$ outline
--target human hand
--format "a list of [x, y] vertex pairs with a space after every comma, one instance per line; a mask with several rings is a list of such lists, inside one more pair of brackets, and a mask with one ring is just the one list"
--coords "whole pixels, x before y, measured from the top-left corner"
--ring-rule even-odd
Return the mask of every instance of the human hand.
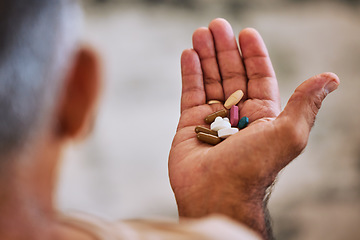
[[[171, 185], [175, 194], [180, 217], [199, 217], [214, 213], [224, 214], [248, 225], [267, 238], [263, 201], [267, 187], [271, 185], [279, 171], [300, 154], [307, 144], [309, 133], [322, 102], [328, 93], [336, 89], [340, 81], [334, 73], [324, 73], [311, 78], [297, 88], [282, 113], [276, 77], [266, 48], [260, 35], [253, 29], [244, 29], [239, 35], [240, 52], [230, 25], [224, 19], [215, 19], [210, 23], [209, 28], [201, 28], [195, 31], [193, 37], [193, 49], [184, 50], [181, 58], [182, 80], [181, 115], [176, 135], [175, 135], [169, 157], [169, 173]], [[208, 105], [206, 101], [213, 100], [223, 101], [239, 88], [245, 93], [239, 105], [240, 117], [247, 116], [251, 125], [215, 146], [199, 142], [194, 131], [196, 125], [205, 125], [204, 117], [224, 107], [220, 104]]]

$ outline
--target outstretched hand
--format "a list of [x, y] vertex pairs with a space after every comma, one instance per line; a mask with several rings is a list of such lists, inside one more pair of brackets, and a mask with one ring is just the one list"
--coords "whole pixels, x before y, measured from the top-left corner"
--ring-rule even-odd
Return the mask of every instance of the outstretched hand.
[[[207, 28], [197, 29], [193, 35], [193, 49], [184, 50], [181, 58], [182, 80], [181, 115], [176, 134], [174, 138], [169, 158], [169, 172], [171, 185], [175, 194], [180, 217], [199, 217], [214, 213], [224, 214], [248, 225], [266, 236], [266, 228], [264, 218], [263, 200], [266, 188], [270, 186], [279, 171], [300, 154], [307, 144], [308, 136], [322, 102], [326, 95], [337, 88], [339, 81], [334, 73], [324, 73], [311, 78], [297, 88], [282, 113], [276, 77], [266, 47], [259, 33], [253, 29], [245, 29], [240, 32], [239, 39], [240, 52], [230, 24], [223, 19], [214, 19]], [[241, 117], [248, 116], [251, 125], [214, 146], [199, 142], [193, 129], [198, 125], [210, 126], [205, 124], [204, 117], [224, 107], [220, 104], [207, 105], [207, 101], [212, 100], [224, 101], [234, 92], [241, 89], [245, 95], [238, 105]]]

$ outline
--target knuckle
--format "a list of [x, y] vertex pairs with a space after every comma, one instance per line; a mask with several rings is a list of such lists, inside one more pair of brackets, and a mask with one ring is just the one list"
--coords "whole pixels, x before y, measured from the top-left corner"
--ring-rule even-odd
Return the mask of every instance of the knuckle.
[[326, 96], [326, 94], [323, 90], [323, 92], [319, 92], [321, 93], [315, 95], [312, 100], [311, 107], [314, 114], [316, 116], [322, 105], [322, 102]]
[[238, 72], [228, 71], [230, 72], [226, 72], [222, 77], [224, 82], [225, 81], [230, 81], [236, 79], [234, 80], [239, 79], [247, 79], [247, 76], [245, 72]]
[[260, 79], [264, 80], [273, 78], [273, 76], [267, 73], [262, 72], [258, 71], [254, 71], [256, 72], [251, 72], [253, 73], [249, 74], [249, 79], [252, 80], [256, 80]]
[[222, 81], [220, 79], [210, 76], [205, 76], [204, 79], [205, 84], [210, 84], [208, 85], [213, 84], [218, 84]]

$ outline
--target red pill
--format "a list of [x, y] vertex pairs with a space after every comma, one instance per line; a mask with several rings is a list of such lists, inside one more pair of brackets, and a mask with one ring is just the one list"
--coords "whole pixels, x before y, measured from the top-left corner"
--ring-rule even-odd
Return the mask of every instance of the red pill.
[[230, 122], [232, 127], [237, 127], [239, 120], [239, 111], [238, 106], [235, 106], [235, 105], [230, 108]]

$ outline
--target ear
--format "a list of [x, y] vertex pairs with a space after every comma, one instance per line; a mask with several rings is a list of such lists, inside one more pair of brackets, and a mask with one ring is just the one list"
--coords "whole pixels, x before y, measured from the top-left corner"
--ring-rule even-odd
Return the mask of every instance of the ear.
[[69, 73], [65, 83], [64, 91], [59, 111], [59, 118], [58, 126], [60, 137], [69, 138], [75, 138], [88, 132], [91, 124], [93, 124], [97, 101], [101, 86], [100, 79], [100, 67], [98, 57], [93, 50], [87, 47], [81, 47], [75, 57], [73, 66]]

